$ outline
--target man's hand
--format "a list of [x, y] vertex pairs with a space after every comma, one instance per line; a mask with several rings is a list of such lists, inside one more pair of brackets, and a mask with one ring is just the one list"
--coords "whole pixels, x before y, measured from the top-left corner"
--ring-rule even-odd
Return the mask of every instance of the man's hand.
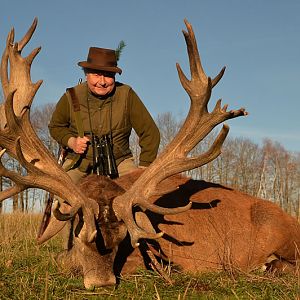
[[86, 144], [89, 142], [89, 138], [85, 136], [83, 138], [79, 137], [73, 137], [69, 138], [68, 143], [68, 147], [72, 149], [75, 153], [82, 154], [86, 151], [88, 145]]

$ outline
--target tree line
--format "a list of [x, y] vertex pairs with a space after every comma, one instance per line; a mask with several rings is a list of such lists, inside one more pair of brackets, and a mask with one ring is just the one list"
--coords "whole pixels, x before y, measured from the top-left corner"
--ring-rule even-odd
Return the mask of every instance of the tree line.
[[[187, 172], [187, 175], [195, 179], [208, 181], [221, 184], [236, 189], [240, 190], [248, 194], [273, 201], [283, 208], [288, 213], [295, 216], [300, 220], [300, 152], [291, 152], [286, 150], [282, 145], [275, 141], [266, 138], [260, 146], [247, 138], [232, 138], [228, 136], [223, 146], [221, 155], [216, 159], [204, 166]], [[30, 189], [0, 203], [0, 213], [6, 210], [14, 211], [19, 210], [26, 212], [29, 211], [42, 211], [48, 196], [46, 192], [36, 189]], [[38, 135], [48, 149], [56, 156], [58, 151], [58, 144], [49, 136], [48, 125], [49, 121], [54, 108], [54, 104], [47, 104], [33, 109], [31, 113], [31, 121]], [[160, 151], [170, 142], [182, 125], [182, 120], [178, 120], [170, 111], [157, 116], [156, 121], [161, 134], [161, 138]], [[216, 136], [217, 132], [213, 131], [209, 136], [193, 149], [192, 155], [196, 155], [204, 152], [209, 147]], [[25, 175], [26, 171], [13, 159], [5, 155], [2, 160], [4, 165], [8, 168], [16, 171], [21, 174]], [[139, 154], [138, 137], [133, 132], [130, 142], [134, 157], [137, 161]], [[1, 191], [13, 185], [8, 179], [0, 176], [0, 191]]]

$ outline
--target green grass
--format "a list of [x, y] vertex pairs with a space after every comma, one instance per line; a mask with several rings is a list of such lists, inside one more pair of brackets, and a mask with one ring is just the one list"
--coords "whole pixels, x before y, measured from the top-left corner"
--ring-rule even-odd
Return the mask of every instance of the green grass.
[[211, 273], [198, 275], [171, 273], [172, 285], [168, 285], [157, 273], [141, 270], [135, 275], [123, 277], [118, 287], [102, 288], [91, 291], [85, 290], [83, 286], [83, 280], [81, 276], [76, 277], [71, 274], [60, 273], [54, 258], [61, 249], [61, 237], [57, 236], [42, 246], [37, 246], [35, 242], [36, 233], [41, 215], [18, 214], [0, 215], [0, 299], [100, 299], [212, 299], [296, 299], [299, 292], [299, 277], [290, 275], [266, 275], [260, 272], [248, 274]]

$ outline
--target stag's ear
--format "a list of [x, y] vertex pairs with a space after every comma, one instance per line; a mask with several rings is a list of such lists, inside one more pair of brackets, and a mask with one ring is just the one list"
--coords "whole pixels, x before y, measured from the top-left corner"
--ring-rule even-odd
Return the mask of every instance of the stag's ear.
[[59, 205], [57, 199], [54, 203], [53, 208], [53, 216], [55, 216], [51, 218], [49, 223], [44, 232], [41, 236], [37, 238], [37, 244], [41, 244], [49, 240], [63, 229], [66, 223], [66, 222], [67, 221], [62, 218], [60, 219], [56, 217], [57, 215], [68, 216], [69, 220], [70, 219], [72, 208], [71, 206], [65, 203], [60, 204]]
[[52, 217], [49, 224], [44, 232], [41, 236], [37, 238], [37, 242], [39, 245], [49, 240], [50, 239], [63, 229], [66, 224], [66, 222], [64, 221], [60, 221], [53, 217]]
[[138, 226], [145, 231], [151, 233], [156, 234], [156, 232], [151, 223], [149, 219], [145, 213], [140, 211], [139, 211], [135, 213], [135, 220]]

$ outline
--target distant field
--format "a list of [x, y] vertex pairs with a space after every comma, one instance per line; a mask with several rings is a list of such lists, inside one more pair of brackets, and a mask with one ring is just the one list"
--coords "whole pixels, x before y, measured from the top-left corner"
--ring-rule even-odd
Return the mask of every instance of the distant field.
[[299, 276], [284, 275], [280, 276], [268, 275], [258, 272], [254, 274], [230, 274], [226, 273], [214, 274], [204, 274], [196, 276], [175, 273], [170, 275], [174, 283], [170, 285], [156, 273], [142, 270], [135, 275], [124, 277], [118, 287], [104, 288], [88, 291], [84, 289], [82, 277], [69, 274], [61, 273], [55, 261], [55, 256], [61, 249], [61, 238], [57, 236], [42, 246], [36, 246], [35, 239], [41, 216], [36, 214], [27, 214], [15, 213], [0, 215], [0, 299], [105, 299], [238, 299], [298, 299], [299, 285]]

